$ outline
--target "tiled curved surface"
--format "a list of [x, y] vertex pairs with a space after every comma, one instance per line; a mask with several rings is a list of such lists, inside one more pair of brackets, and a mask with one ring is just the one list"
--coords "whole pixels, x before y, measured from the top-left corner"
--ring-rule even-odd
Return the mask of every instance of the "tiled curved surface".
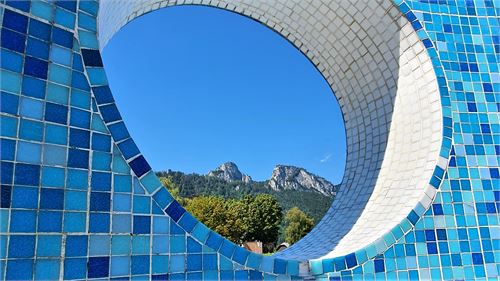
[[[293, 1], [243, 1], [195, 1], [188, 4], [203, 4], [234, 11], [260, 21], [277, 31], [308, 56], [329, 82], [340, 104], [346, 124], [347, 146], [347, 162], [345, 175], [337, 198], [321, 223], [305, 238], [291, 248], [276, 255], [282, 258], [304, 260], [325, 256], [336, 256], [348, 254], [373, 242], [401, 222], [420, 201], [431, 202], [424, 193], [439, 158], [442, 134], [442, 116], [438, 88], [432, 65], [423, 45], [410, 24], [399, 11], [397, 7], [389, 2], [376, 3], [372, 1], [326, 1], [303, 5]], [[99, 15], [99, 38], [101, 49], [111, 36], [123, 25], [146, 12], [166, 6], [185, 4], [181, 1], [139, 1], [118, 5], [116, 1], [105, 1], [101, 7]]]
[[[362, 9], [363, 2], [352, 3], [342, 2], [344, 9], [331, 2], [293, 2], [291, 8], [280, 2], [240, 2], [236, 5], [213, 1], [204, 3], [235, 11], [257, 19], [284, 35], [307, 55], [332, 85], [345, 114], [349, 151], [348, 164], [339, 202], [359, 207], [346, 217], [333, 219], [336, 202], [319, 227], [295, 247], [275, 258], [251, 254], [219, 237], [183, 211], [159, 183], [130, 137], [113, 102], [97, 50], [99, 46], [95, 33], [98, 4], [90, 1], [53, 3], [7, 1], [2, 10], [2, 179], [1, 272], [4, 279], [75, 279], [119, 277], [204, 280], [221, 279], [294, 279], [299, 273], [299, 260], [310, 258], [311, 274], [318, 278], [343, 279], [451, 279], [498, 278], [499, 254], [498, 202], [500, 198], [498, 167], [499, 143], [498, 107], [499, 77], [498, 73], [499, 31], [496, 11], [492, 1], [481, 3], [419, 1], [393, 4], [385, 2]], [[108, 37], [122, 25], [137, 16], [168, 3], [157, 2], [109, 26]], [[367, 246], [356, 236], [369, 229], [376, 233]], [[380, 228], [369, 228], [371, 212], [378, 212]], [[347, 50], [345, 41], [358, 42], [356, 36], [369, 42]], [[343, 32], [326, 37], [320, 31], [335, 28]], [[391, 220], [394, 209], [380, 207], [383, 202], [397, 205], [395, 218]], [[433, 78], [439, 89], [441, 107], [437, 105]], [[410, 173], [413, 166], [419, 172], [420, 180]], [[398, 35], [393, 38], [383, 29], [392, 30]], [[372, 11], [376, 16], [357, 16]], [[412, 141], [414, 152], [405, 150]], [[367, 71], [384, 67], [385, 72]], [[426, 148], [419, 161], [420, 147]], [[114, 15], [123, 15], [117, 6]], [[405, 204], [397, 200], [406, 195]], [[328, 14], [333, 9], [338, 17]], [[305, 21], [299, 14], [309, 15]], [[101, 36], [107, 34], [101, 26]], [[398, 16], [403, 11], [406, 19]]]

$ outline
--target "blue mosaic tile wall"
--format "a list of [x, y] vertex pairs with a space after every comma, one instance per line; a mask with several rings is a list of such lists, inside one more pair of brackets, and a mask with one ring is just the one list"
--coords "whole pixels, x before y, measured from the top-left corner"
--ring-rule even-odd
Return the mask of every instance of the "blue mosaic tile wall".
[[[99, 3], [94, 1], [1, 1], [1, 174], [0, 275], [5, 280], [155, 279], [163, 280], [299, 280], [299, 262], [250, 253], [211, 231], [185, 211], [161, 185], [126, 129], [109, 88], [101, 59], [96, 34]], [[500, 229], [499, 225], [500, 193], [499, 157], [500, 153], [500, 78], [499, 69], [500, 39], [499, 10], [494, 1], [394, 0], [416, 31], [431, 57], [439, 83], [443, 108], [443, 143], [449, 162], [447, 170], [437, 169], [431, 182], [438, 191], [430, 209], [415, 208], [402, 223], [384, 237], [385, 245], [373, 244], [347, 256], [309, 261], [310, 273], [318, 280], [432, 280], [473, 279], [498, 280], [500, 269]]]

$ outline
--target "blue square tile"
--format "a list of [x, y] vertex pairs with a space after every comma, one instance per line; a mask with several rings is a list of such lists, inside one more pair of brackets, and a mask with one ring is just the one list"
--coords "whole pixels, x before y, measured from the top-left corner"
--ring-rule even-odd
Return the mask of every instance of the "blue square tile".
[[92, 90], [94, 94], [96, 101], [98, 105], [112, 103], [114, 102], [114, 99], [111, 92], [110, 88], [107, 86], [101, 86], [97, 87], [93, 87]]
[[1, 46], [8, 49], [22, 53], [24, 52], [26, 41], [26, 36], [16, 32], [3, 28], [2, 28], [0, 33], [1, 39]]
[[108, 277], [109, 275], [109, 257], [89, 257], [88, 266], [88, 278], [97, 278]]
[[110, 217], [109, 213], [91, 213], [90, 216], [89, 230], [93, 233], [108, 233], [110, 229]]
[[4, 10], [3, 21], [3, 26], [10, 29], [17, 31], [21, 33], [26, 33], [28, 24], [28, 17], [12, 11], [10, 10]]
[[[2, 91], [1, 94], [1, 99], [0, 110], [5, 113], [12, 114], [14, 115], [18, 113], [19, 99], [20, 98], [16, 95], [10, 94]], [[3, 55], [2, 57], [2, 61], [4, 59]]]
[[67, 124], [68, 111], [68, 107], [63, 105], [56, 104], [47, 102], [46, 104], [45, 111], [45, 120], [48, 121], [57, 123], [62, 124]]
[[85, 258], [67, 258], [65, 259], [64, 260], [64, 280], [86, 279], [87, 267], [87, 259]]
[[65, 253], [66, 257], [75, 257], [86, 256], [87, 254], [88, 236], [84, 235], [68, 235], [66, 239], [65, 249]]
[[42, 80], [33, 77], [29, 77], [25, 76], [23, 79], [22, 84], [22, 91], [23, 95], [41, 99], [45, 98], [46, 86], [46, 82]]
[[25, 186], [14, 186], [12, 194], [12, 201], [11, 206], [14, 208], [38, 209], [38, 188]]
[[70, 130], [69, 145], [73, 147], [82, 148], [90, 148], [90, 131], [72, 128]]
[[71, 111], [70, 121], [70, 125], [73, 126], [81, 128], [88, 129], [90, 128], [90, 112], [83, 110], [72, 108]]
[[16, 164], [15, 175], [15, 184], [24, 185], [38, 186], [39, 184], [40, 172], [40, 166], [38, 165], [24, 164], [18, 163], [20, 164]]
[[0, 150], [1, 152], [0, 159], [3, 160], [13, 161], [14, 159], [15, 151], [16, 141], [8, 139], [1, 139], [0, 142]]
[[89, 152], [85, 150], [77, 149], [69, 149], [68, 156], [68, 165], [69, 167], [78, 168], [82, 168], [87, 169], [89, 164]]
[[145, 158], [144, 160], [144, 156], [140, 155], [140, 156], [136, 158], [129, 163], [130, 167], [134, 172], [136, 176], [140, 178], [141, 176], [150, 171], [151, 171], [151, 168], [146, 160]]
[[10, 260], [7, 262], [7, 266], [6, 279], [9, 280], [31, 280], [33, 277], [33, 259], [18, 259], [16, 260]]
[[7, 185], [1, 185], [0, 188], [0, 192], [1, 198], [0, 207], [3, 208], [10, 208], [11, 206], [11, 199], [12, 187]]
[[7, 4], [6, 5], [10, 6], [23, 11], [25, 12], [29, 12], [30, 10], [30, 1], [26, 0], [8, 0], [4, 2]]
[[35, 253], [35, 235], [11, 235], [9, 239], [9, 247], [8, 258], [33, 258]]
[[94, 191], [111, 191], [111, 173], [99, 172], [94, 172], [92, 173], [91, 182], [91, 189]]
[[133, 275], [140, 274], [147, 274], [149, 273], [150, 261], [150, 256], [146, 255], [139, 255], [137, 256], [133, 255], [131, 261], [131, 272]]
[[45, 209], [62, 210], [64, 207], [64, 190], [60, 189], [55, 189], [43, 188], [41, 189], [40, 198], [40, 209]]
[[47, 41], [50, 39], [51, 31], [51, 26], [47, 24], [32, 18], [31, 17], [29, 24], [29, 29], [28, 31], [29, 35], [33, 36], [42, 40]]
[[24, 74], [26, 75], [30, 75], [39, 78], [43, 79], [47, 79], [48, 63], [47, 61], [41, 60], [37, 58], [26, 56], [25, 59], [24, 70]]
[[[82, 56], [84, 62], [87, 67], [103, 67], [103, 63], [101, 58], [100, 53], [98, 50], [88, 49], [81, 49]], [[102, 103], [97, 102], [100, 104]]]
[[149, 234], [151, 230], [151, 217], [149, 216], [133, 216], [133, 233], [136, 234]]
[[35, 280], [55, 280], [59, 279], [60, 265], [60, 260], [58, 259], [44, 259], [42, 260], [36, 260], [35, 265]]
[[90, 210], [93, 211], [110, 211], [110, 205], [111, 201], [110, 197], [110, 193], [100, 192], [91, 192], [90, 203]]
[[39, 59], [48, 60], [49, 56], [49, 47], [48, 43], [41, 40], [36, 39], [32, 37], [28, 37], [26, 50], [26, 54], [28, 55]]
[[52, 41], [57, 44], [67, 48], [73, 48], [73, 33], [71, 33], [65, 30], [61, 29], [57, 27], [53, 27], [52, 30]]
[[185, 210], [177, 201], [172, 201], [170, 205], [166, 208], [166, 212], [173, 220], [177, 222], [183, 214], [184, 214]]
[[62, 212], [58, 211], [39, 211], [38, 220], [38, 231], [41, 232], [56, 232], [58, 233], [62, 231]]
[[61, 253], [62, 236], [60, 235], [40, 235], [38, 236], [37, 247], [37, 257], [60, 257]]

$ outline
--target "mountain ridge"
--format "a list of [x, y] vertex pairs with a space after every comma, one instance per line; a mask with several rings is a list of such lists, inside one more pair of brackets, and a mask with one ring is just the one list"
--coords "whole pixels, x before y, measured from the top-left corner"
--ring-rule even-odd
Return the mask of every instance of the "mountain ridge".
[[[327, 180], [313, 173], [309, 172], [303, 168], [291, 165], [276, 165], [272, 172], [271, 178], [262, 182], [264, 186], [274, 191], [293, 190], [299, 191], [316, 192], [328, 196], [335, 196], [336, 192], [336, 186], [331, 183]], [[225, 162], [215, 169], [209, 172], [207, 176], [212, 177], [216, 177], [227, 182], [236, 182], [240, 181], [247, 184], [249, 183], [254, 182], [251, 177], [241, 172], [238, 167], [234, 162]]]

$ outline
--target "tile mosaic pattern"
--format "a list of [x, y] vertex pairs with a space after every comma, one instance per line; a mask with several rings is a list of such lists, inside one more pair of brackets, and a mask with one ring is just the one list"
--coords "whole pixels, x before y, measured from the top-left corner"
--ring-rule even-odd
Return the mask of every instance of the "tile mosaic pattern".
[[[391, 1], [299, 1], [197, 1], [193, 3], [220, 7], [257, 19], [283, 35], [311, 59], [332, 86], [344, 113], [348, 130], [348, 166], [342, 192], [319, 227], [289, 251], [270, 257], [250, 253], [211, 231], [186, 212], [161, 185], [126, 129], [108, 85], [99, 50], [118, 29], [132, 19], [154, 9], [193, 2], [157, 1], [127, 1], [118, 5], [112, 1], [13, 1], [1, 0], [1, 174], [0, 275], [5, 280], [100, 279], [212, 280], [295, 280], [310, 274], [319, 280], [468, 279], [498, 280], [500, 266], [500, 181], [499, 168], [500, 140], [499, 109], [500, 78], [498, 64], [500, 45], [499, 7], [492, 1], [395, 0]], [[355, 208], [343, 211], [343, 202], [356, 202]], [[367, 242], [359, 238], [368, 231], [376, 234]], [[369, 219], [376, 216], [381, 219], [372, 224]], [[347, 216], [338, 218], [339, 209]]]

